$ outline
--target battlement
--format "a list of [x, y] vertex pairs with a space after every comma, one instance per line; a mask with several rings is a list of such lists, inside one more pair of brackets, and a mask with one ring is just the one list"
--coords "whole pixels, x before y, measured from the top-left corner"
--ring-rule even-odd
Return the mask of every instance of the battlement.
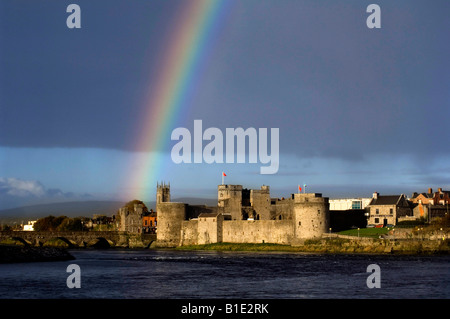
[[329, 200], [330, 199], [326, 197], [322, 197], [322, 193], [300, 193], [296, 194], [293, 194], [293, 198], [295, 203], [328, 203]]
[[257, 194], [255, 193], [264, 194], [270, 194], [270, 187], [265, 185], [263, 185], [259, 190], [257, 189], [252, 189], [251, 192]]
[[242, 191], [243, 188], [242, 185], [218, 185], [218, 190], [221, 191]]
[[[245, 189], [240, 185], [218, 185], [218, 205], [213, 207], [190, 205], [181, 203], [157, 202], [158, 220], [158, 240], [162, 245], [171, 246], [194, 244], [202, 244], [225, 241], [236, 242], [264, 242], [288, 244], [307, 238], [321, 237], [323, 233], [327, 233], [329, 222], [329, 197], [322, 197], [322, 193], [305, 193], [293, 194], [288, 198], [280, 200], [270, 198], [270, 186], [263, 185], [260, 189]], [[158, 184], [157, 196], [162, 196], [168, 185]]]

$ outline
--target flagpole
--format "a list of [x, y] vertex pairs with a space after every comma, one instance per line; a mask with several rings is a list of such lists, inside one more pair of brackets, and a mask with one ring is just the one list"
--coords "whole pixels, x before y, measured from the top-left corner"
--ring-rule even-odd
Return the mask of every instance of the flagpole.
[[224, 185], [224, 174], [222, 171], [222, 185]]

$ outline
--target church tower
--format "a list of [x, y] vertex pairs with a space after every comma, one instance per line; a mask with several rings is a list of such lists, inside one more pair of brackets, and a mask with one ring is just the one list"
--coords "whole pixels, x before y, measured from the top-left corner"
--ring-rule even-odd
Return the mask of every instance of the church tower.
[[170, 202], [170, 182], [169, 184], [165, 184], [163, 181], [161, 184], [157, 183], [156, 201], [156, 205], [157, 204], [164, 202]]

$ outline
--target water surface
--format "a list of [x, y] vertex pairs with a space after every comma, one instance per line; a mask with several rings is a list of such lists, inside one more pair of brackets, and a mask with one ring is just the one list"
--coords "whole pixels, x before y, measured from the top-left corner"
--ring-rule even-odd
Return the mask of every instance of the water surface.
[[[251, 299], [333, 298], [450, 298], [450, 256], [347, 255], [337, 255], [290, 253], [223, 252], [197, 251], [193, 252], [166, 250], [112, 250], [75, 250], [71, 251], [77, 260], [68, 261], [14, 264], [0, 264], [0, 298], [48, 298], [52, 299], [67, 298], [153, 298], [224, 298]], [[68, 264], [78, 264], [81, 270], [81, 289], [68, 289], [66, 282], [69, 275], [66, 271]], [[368, 289], [366, 282], [369, 275], [366, 267], [372, 263], [380, 266], [381, 288]]]

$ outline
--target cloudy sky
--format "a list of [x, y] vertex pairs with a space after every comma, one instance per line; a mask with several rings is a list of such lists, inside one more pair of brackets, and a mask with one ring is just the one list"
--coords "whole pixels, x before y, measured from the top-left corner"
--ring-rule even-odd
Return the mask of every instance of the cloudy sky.
[[[176, 124], [192, 129], [194, 119], [202, 119], [203, 127], [232, 128], [279, 128], [280, 165], [277, 175], [259, 175], [260, 164], [173, 164], [169, 153], [175, 143], [167, 136], [161, 136], [163, 148], [159, 149], [165, 162], [162, 179], [172, 184], [172, 196], [214, 197], [223, 171], [227, 173], [226, 182], [254, 188], [270, 184], [272, 196], [286, 196], [296, 191], [298, 184], [308, 184], [307, 191], [320, 192], [329, 197], [371, 196], [372, 192], [395, 194], [425, 191], [428, 187], [450, 189], [450, 79], [449, 2], [445, 0], [423, 1], [373, 1], [235, 0], [229, 2], [202, 67], [198, 72], [190, 106]], [[183, 8], [183, 1], [171, 0], [131, 1], [33, 1], [1, 0], [0, 6], [0, 209], [34, 202], [80, 199], [111, 199], [130, 200], [133, 193], [126, 181], [132, 173], [134, 158], [155, 150], [135, 148], [140, 120], [145, 111], [144, 96], [154, 84], [169, 29], [177, 26], [176, 13]], [[66, 7], [75, 2], [81, 7], [81, 29], [68, 29]], [[366, 8], [372, 2], [381, 7], [381, 29], [368, 29]], [[154, 200], [155, 192], [152, 186], [144, 200]]]

